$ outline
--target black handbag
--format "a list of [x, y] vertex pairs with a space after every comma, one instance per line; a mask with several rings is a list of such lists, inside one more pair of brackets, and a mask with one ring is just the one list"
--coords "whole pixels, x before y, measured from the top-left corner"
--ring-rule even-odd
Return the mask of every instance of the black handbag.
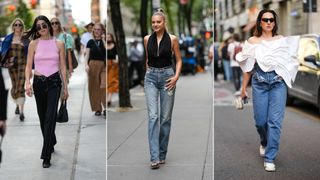
[[60, 103], [60, 107], [58, 113], [56, 122], [63, 123], [68, 122], [69, 117], [68, 119], [67, 103], [66, 100], [63, 100], [61, 104]]
[[[74, 53], [74, 52], [73, 48], [71, 51], [72, 65], [73, 69], [76, 69], [78, 66], [78, 61]], [[69, 69], [68, 56], [69, 58], [68, 54], [68, 51], [66, 48], [66, 68]], [[64, 41], [66, 45], [67, 37], [66, 39], [66, 34], [64, 34], [64, 39], [66, 41]]]

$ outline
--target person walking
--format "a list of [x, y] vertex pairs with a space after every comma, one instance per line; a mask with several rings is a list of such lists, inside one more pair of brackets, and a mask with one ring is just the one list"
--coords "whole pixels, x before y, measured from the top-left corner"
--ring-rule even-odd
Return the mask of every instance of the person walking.
[[86, 71], [88, 74], [88, 83], [89, 95], [90, 103], [92, 111], [95, 111], [95, 116], [100, 116], [103, 109], [103, 115], [106, 116], [106, 51], [104, 39], [102, 38], [102, 34], [104, 31], [104, 26], [100, 23], [95, 23], [93, 30], [93, 39], [89, 40], [87, 45], [86, 52], [85, 61], [86, 59], [85, 66]]
[[108, 106], [112, 105], [111, 104], [112, 96], [113, 94], [118, 92], [119, 90], [119, 72], [118, 59], [116, 47], [113, 35], [111, 33], [107, 33], [107, 37], [106, 35], [107, 41], [107, 78], [107, 98]]
[[63, 42], [64, 42], [65, 48], [67, 53], [66, 54], [67, 58], [65, 59], [69, 60], [66, 62], [67, 72], [67, 82], [70, 77], [71, 77], [74, 70], [73, 71], [72, 61], [72, 57], [71, 52], [73, 51], [74, 47], [74, 42], [73, 37], [69, 34], [63, 31], [60, 20], [57, 18], [55, 17], [50, 20], [53, 30], [54, 37]]
[[[26, 80], [25, 85], [26, 93], [30, 98], [34, 92], [37, 108], [38, 115], [40, 120], [40, 125], [43, 137], [43, 145], [41, 155], [41, 159], [43, 159], [43, 168], [49, 168], [50, 166], [51, 155], [54, 151], [54, 146], [57, 142], [55, 132], [58, 105], [61, 87], [61, 78], [62, 76], [63, 90], [63, 100], [67, 100], [69, 95], [68, 92], [67, 85], [64, 43], [56, 39], [53, 34], [53, 29], [49, 20], [46, 16], [41, 15], [36, 17], [30, 31], [26, 32], [24, 38], [28, 39], [31, 38], [32, 40], [30, 43], [28, 51], [27, 62], [25, 73]], [[33, 84], [29, 81], [32, 77], [32, 65], [34, 62], [34, 71]]]
[[[144, 44], [146, 51], [146, 73], [144, 83], [145, 92], [148, 114], [148, 134], [151, 165], [150, 164], [151, 169], [156, 169], [160, 167], [159, 164], [164, 164], [166, 159], [170, 131], [176, 84], [180, 75], [182, 64], [181, 54], [180, 54], [178, 38], [175, 36], [168, 33], [166, 29], [166, 18], [162, 9], [158, 9], [152, 16], [151, 21], [153, 33], [144, 37]], [[174, 53], [177, 64], [173, 64], [172, 57]]]
[[92, 33], [93, 29], [94, 23], [90, 22], [91, 23], [88, 23], [85, 27], [87, 31], [84, 33], [82, 35], [80, 40], [81, 44], [81, 49], [82, 53], [84, 56], [85, 58], [86, 54], [86, 50], [87, 44], [89, 40], [93, 39]]
[[276, 14], [273, 10], [261, 10], [258, 15], [256, 22], [256, 28], [253, 37], [249, 38], [245, 43], [242, 52], [237, 55], [236, 59], [239, 63], [243, 71], [243, 78], [241, 94], [242, 99], [247, 97], [246, 89], [251, 76], [253, 108], [255, 124], [260, 138], [259, 154], [264, 157], [264, 167], [266, 171], [275, 171], [276, 167], [274, 162], [279, 150], [280, 136], [285, 112], [285, 108], [287, 93], [287, 86], [290, 87], [296, 76], [298, 68], [298, 63], [295, 58], [297, 51], [299, 37], [284, 37], [278, 34], [278, 18]]
[[[130, 61], [129, 72], [129, 76], [130, 88], [132, 88], [139, 84], [143, 86], [143, 49], [139, 49], [138, 44], [139, 43], [135, 40], [132, 44], [132, 45], [130, 49], [130, 55], [129, 57]], [[134, 70], [136, 70], [138, 77], [137, 79], [133, 79], [133, 74]]]
[[[240, 95], [240, 89], [241, 85], [242, 73], [241, 69], [238, 63], [235, 59], [236, 54], [242, 49], [242, 45], [240, 41], [240, 38], [238, 34], [234, 34], [232, 38], [232, 42], [230, 44], [229, 42], [228, 48], [229, 60], [232, 71], [232, 78], [234, 85], [236, 93], [234, 94], [239, 95]], [[228, 67], [225, 68], [228, 69]], [[228, 74], [227, 72], [226, 74]]]
[[25, 74], [26, 60], [28, 44], [24, 43], [22, 39], [22, 36], [24, 32], [24, 22], [20, 19], [16, 17], [11, 24], [11, 28], [13, 32], [7, 35], [4, 40], [2, 44], [1, 53], [2, 58], [14, 58], [14, 65], [9, 68], [9, 73], [11, 81], [12, 86], [11, 91], [11, 95], [14, 102], [16, 106], [15, 114], [19, 114], [20, 121], [24, 121], [25, 117], [24, 115], [25, 93], [24, 85], [25, 81]]

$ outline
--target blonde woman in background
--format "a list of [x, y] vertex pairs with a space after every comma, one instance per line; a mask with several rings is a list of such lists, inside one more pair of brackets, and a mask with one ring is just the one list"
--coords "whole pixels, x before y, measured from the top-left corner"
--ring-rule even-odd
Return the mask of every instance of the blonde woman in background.
[[104, 27], [101, 23], [96, 23], [93, 28], [93, 39], [88, 41], [85, 54], [86, 54], [85, 59], [85, 68], [88, 75], [88, 79], [89, 97], [92, 111], [95, 111], [95, 116], [100, 116], [103, 109], [103, 115], [106, 116], [106, 53], [105, 42], [103, 38], [103, 32], [105, 32]]
[[15, 62], [13, 66], [9, 67], [9, 74], [12, 82], [11, 95], [14, 101], [17, 106], [16, 107], [15, 114], [20, 114], [19, 117], [20, 121], [24, 121], [25, 117], [24, 115], [25, 93], [24, 85], [25, 81], [25, 70], [26, 64], [27, 48], [27, 44], [22, 42], [22, 36], [24, 32], [24, 27], [25, 29], [24, 23], [21, 19], [17, 18], [12, 21], [11, 28], [13, 32], [6, 36], [2, 44], [1, 53], [2, 58], [14, 58]]

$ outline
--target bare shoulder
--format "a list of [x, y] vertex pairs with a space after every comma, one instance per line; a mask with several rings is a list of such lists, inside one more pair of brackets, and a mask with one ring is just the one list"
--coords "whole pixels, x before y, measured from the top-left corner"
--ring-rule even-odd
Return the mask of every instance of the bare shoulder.
[[64, 47], [64, 42], [60, 40], [58, 40], [57, 38], [56, 43], [59, 48]]
[[145, 37], [144, 35], [144, 40], [145, 42], [148, 41], [148, 40], [151, 35], [146, 35]]
[[250, 44], [256, 44], [260, 43], [261, 40], [259, 40], [261, 39], [255, 36], [253, 36], [249, 38], [248, 41]]
[[173, 42], [178, 42], [178, 39], [175, 35], [169, 34], [170, 38]]

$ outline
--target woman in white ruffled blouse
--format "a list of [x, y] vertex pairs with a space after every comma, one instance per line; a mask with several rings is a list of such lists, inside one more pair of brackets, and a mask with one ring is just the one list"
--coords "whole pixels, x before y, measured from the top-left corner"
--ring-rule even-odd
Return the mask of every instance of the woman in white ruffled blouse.
[[243, 80], [242, 84], [241, 97], [244, 98], [247, 96], [246, 89], [250, 78], [252, 77], [252, 95], [253, 105], [255, 124], [260, 137], [260, 144], [259, 151], [261, 156], [264, 157], [264, 167], [266, 171], [275, 171], [275, 166], [274, 161], [279, 149], [279, 144], [282, 122], [284, 118], [287, 92], [287, 86], [290, 87], [295, 78], [297, 72], [298, 64], [295, 58], [296, 51], [298, 46], [298, 37], [284, 37], [277, 34], [278, 27], [277, 16], [273, 10], [261, 10], [257, 18], [255, 34], [245, 42], [242, 53], [237, 54], [236, 59], [239, 63], [243, 71]]

